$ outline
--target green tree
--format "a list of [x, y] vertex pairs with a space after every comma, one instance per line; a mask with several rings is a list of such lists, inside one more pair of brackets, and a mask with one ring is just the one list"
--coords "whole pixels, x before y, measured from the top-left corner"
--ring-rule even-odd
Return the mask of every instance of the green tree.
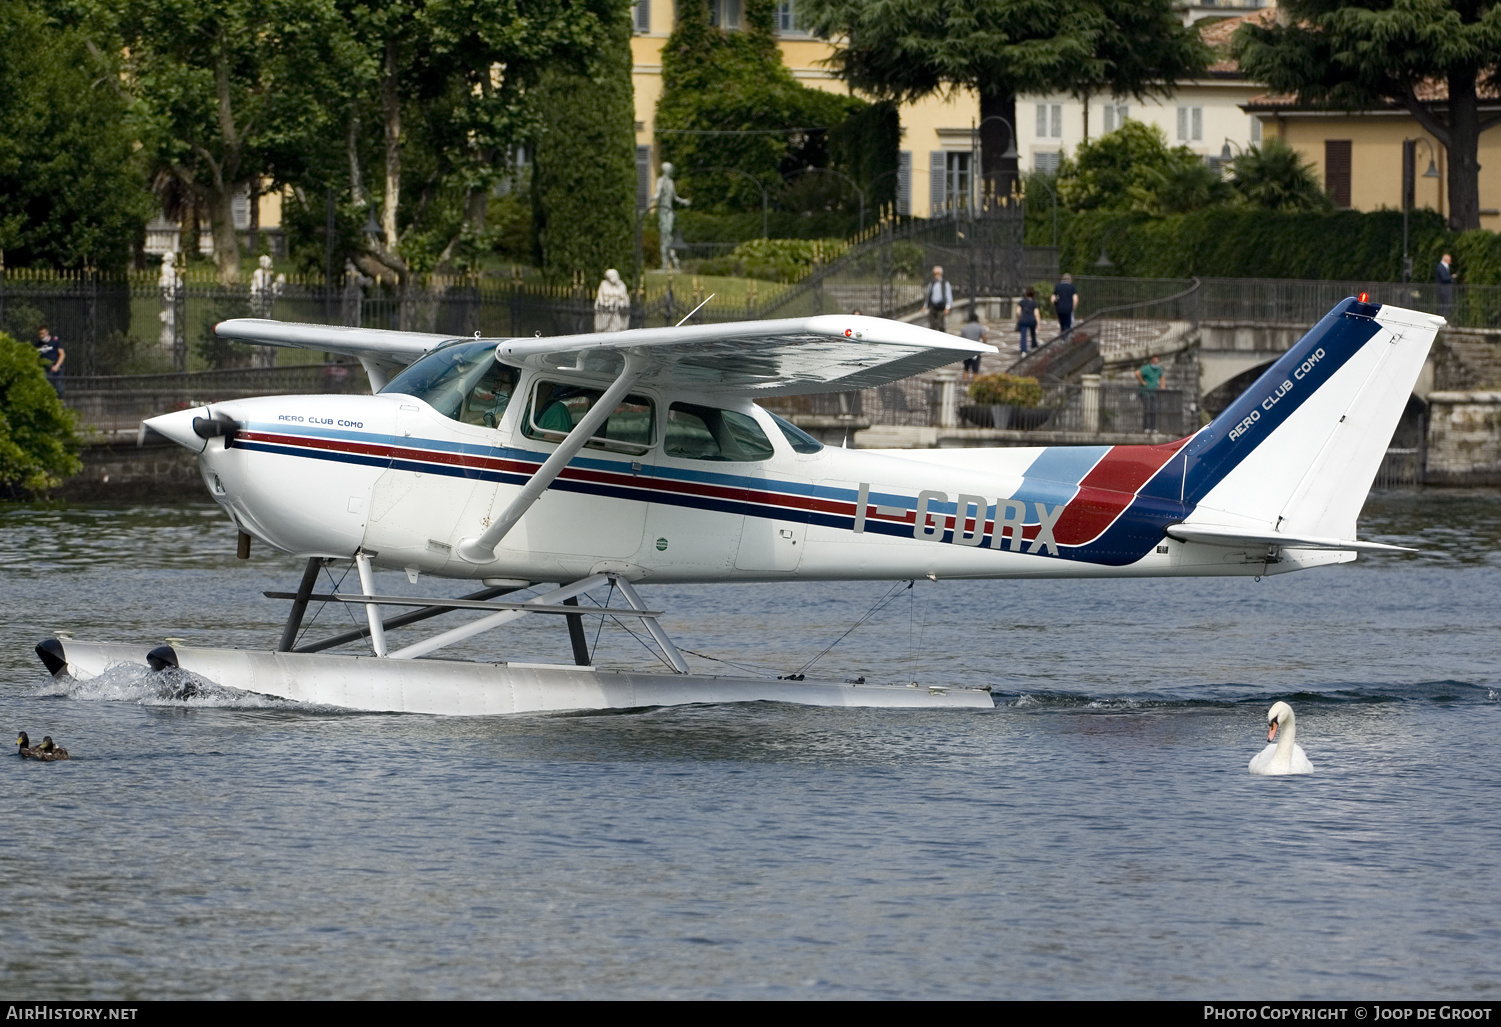
[[1277, 90], [1295, 93], [1300, 102], [1357, 111], [1392, 104], [1404, 108], [1448, 150], [1449, 227], [1458, 230], [1479, 228], [1478, 145], [1480, 133], [1501, 121], [1501, 113], [1480, 114], [1480, 93], [1498, 88], [1498, 61], [1501, 57], [1501, 5], [1480, 0], [1368, 0], [1356, 6], [1341, 0], [1287, 0], [1278, 7], [1285, 16], [1275, 25], [1244, 24], [1236, 33], [1233, 46], [1243, 71]]
[[1158, 214], [1182, 214], [1226, 203], [1235, 198], [1235, 192], [1217, 170], [1196, 158], [1186, 161], [1175, 161], [1167, 167], [1149, 169], [1145, 175], [1145, 184], [1133, 190], [1134, 206], [1149, 213]]
[[1313, 166], [1302, 158], [1296, 150], [1279, 137], [1272, 137], [1259, 146], [1251, 146], [1231, 162], [1234, 189], [1248, 203], [1265, 209], [1289, 211], [1319, 211], [1332, 209], [1332, 201], [1318, 183]]
[[544, 74], [534, 95], [538, 104], [539, 128], [534, 144], [531, 188], [537, 237], [543, 271], [553, 281], [569, 278], [575, 270], [581, 271], [592, 286], [608, 267], [623, 269], [627, 280], [632, 276], [636, 195], [634, 112], [632, 84], [631, 24], [627, 8], [618, 5], [600, 10], [606, 34], [591, 76], [560, 67]]
[[356, 193], [372, 122], [379, 156], [379, 238], [370, 241], [370, 255], [403, 283], [402, 326], [411, 320], [410, 284], [414, 272], [452, 265], [466, 243], [483, 237], [490, 188], [507, 172], [515, 144], [535, 135], [540, 113], [532, 95], [548, 67], [563, 66], [588, 74], [611, 38], [607, 29], [625, 14], [626, 0], [591, 0], [563, 5], [541, 0], [338, 0], [343, 20], [364, 54], [360, 77], [346, 91], [350, 191]]
[[1058, 199], [1067, 208], [1078, 211], [1150, 206], [1150, 199], [1174, 178], [1186, 173], [1196, 165], [1208, 169], [1198, 157], [1185, 147], [1170, 148], [1160, 127], [1129, 119], [1122, 127], [1091, 142], [1083, 143], [1061, 163], [1057, 178]]
[[723, 30], [710, 24], [710, 6], [705, 0], [686, 0], [678, 5], [675, 27], [663, 50], [663, 92], [657, 106], [656, 125], [661, 158], [677, 165], [684, 193], [695, 198], [695, 210], [713, 212], [760, 210], [764, 189], [792, 205], [818, 196], [820, 205], [850, 203], [849, 188], [833, 175], [803, 175], [784, 186], [784, 175], [810, 167], [834, 168], [863, 184], [896, 166], [894, 110], [873, 111], [863, 100], [802, 86], [784, 64], [773, 32], [773, 0], [745, 0], [741, 30]]
[[10, 0], [0, 10], [0, 84], [0, 248], [11, 265], [47, 264], [75, 268], [91, 261], [97, 267], [118, 268], [128, 261], [141, 224], [149, 217], [153, 206], [142, 164], [133, 151], [134, 138], [126, 101], [111, 85], [118, 70], [105, 51], [91, 50], [89, 34], [34, 2]]
[[9, 493], [34, 494], [57, 485], [62, 478], [82, 470], [78, 455], [80, 447], [72, 412], [63, 406], [44, 374], [35, 349], [0, 333], [0, 487]]
[[233, 218], [233, 200], [255, 179], [276, 173], [276, 160], [317, 148], [331, 132], [328, 98], [339, 96], [353, 52], [330, 0], [97, 0], [90, 7], [93, 23], [109, 45], [123, 45], [127, 85], [159, 169], [184, 187], [207, 209], [214, 240], [214, 260], [221, 279], [235, 282], [240, 272], [240, 251]]
[[1169, 94], [1177, 82], [1203, 71], [1212, 55], [1195, 31], [1184, 26], [1170, 0], [929, 0], [800, 0], [799, 6], [813, 31], [834, 43], [833, 65], [853, 88], [875, 96], [905, 102], [964, 89], [974, 90], [980, 102], [981, 177], [987, 193], [1010, 196], [1018, 176], [1016, 160], [1002, 157], [1016, 124], [1015, 98], [1019, 92], [1065, 91], [1082, 98], [1101, 93], [1142, 98], [1150, 94]]

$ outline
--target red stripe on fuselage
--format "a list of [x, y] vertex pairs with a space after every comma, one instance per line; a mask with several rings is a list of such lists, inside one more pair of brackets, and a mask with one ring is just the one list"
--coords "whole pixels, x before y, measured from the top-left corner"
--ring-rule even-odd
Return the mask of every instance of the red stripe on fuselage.
[[1068, 504], [1054, 529], [1054, 537], [1059, 544], [1073, 546], [1086, 544], [1096, 538], [1109, 527], [1132, 502], [1136, 494], [1193, 436], [1170, 443], [1153, 446], [1113, 446], [1080, 482], [1078, 493]]

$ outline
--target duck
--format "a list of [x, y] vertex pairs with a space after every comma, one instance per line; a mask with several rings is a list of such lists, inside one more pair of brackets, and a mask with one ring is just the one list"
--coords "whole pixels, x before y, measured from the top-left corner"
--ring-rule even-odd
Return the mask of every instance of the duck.
[[1248, 770], [1251, 774], [1270, 776], [1312, 774], [1314, 769], [1303, 748], [1295, 742], [1296, 720], [1293, 710], [1286, 702], [1278, 701], [1268, 710], [1267, 719], [1269, 726], [1267, 737], [1269, 744], [1249, 762]]
[[42, 743], [37, 750], [37, 758], [46, 761], [70, 760], [70, 756], [66, 749], [56, 746], [50, 735], [44, 737]]
[[22, 758], [40, 758], [39, 749], [31, 746], [29, 737], [25, 731], [20, 731], [18, 737], [17, 742], [18, 748], [18, 755]]

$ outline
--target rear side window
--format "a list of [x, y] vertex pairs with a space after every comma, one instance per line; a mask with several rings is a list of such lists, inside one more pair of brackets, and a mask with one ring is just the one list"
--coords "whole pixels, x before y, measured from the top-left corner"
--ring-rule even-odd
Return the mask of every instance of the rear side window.
[[700, 460], [745, 462], [769, 459], [774, 455], [773, 447], [753, 417], [734, 411], [683, 403], [674, 403], [670, 405], [664, 437], [664, 451], [667, 455]]
[[777, 415], [768, 411], [775, 422], [795, 452], [802, 454], [810, 454], [819, 452], [824, 446], [818, 440], [801, 429]]
[[[588, 411], [603, 396], [603, 390], [541, 380], [534, 389], [523, 419], [523, 433], [530, 438], [551, 442], [561, 442], [583, 418]], [[648, 397], [628, 395], [607, 419], [597, 434], [585, 444], [589, 447], [638, 455], [647, 451], [654, 443], [654, 404]]]

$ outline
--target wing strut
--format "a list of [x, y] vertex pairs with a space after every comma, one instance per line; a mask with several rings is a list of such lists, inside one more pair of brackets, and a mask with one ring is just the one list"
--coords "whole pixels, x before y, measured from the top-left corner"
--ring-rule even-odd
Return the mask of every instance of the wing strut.
[[493, 560], [496, 546], [550, 485], [555, 478], [602, 425], [646, 369], [645, 362], [634, 354], [627, 353], [623, 372], [565, 438], [552, 455], [544, 462], [505, 510], [481, 536], [463, 539], [456, 548], [458, 555], [469, 563], [482, 564]]

